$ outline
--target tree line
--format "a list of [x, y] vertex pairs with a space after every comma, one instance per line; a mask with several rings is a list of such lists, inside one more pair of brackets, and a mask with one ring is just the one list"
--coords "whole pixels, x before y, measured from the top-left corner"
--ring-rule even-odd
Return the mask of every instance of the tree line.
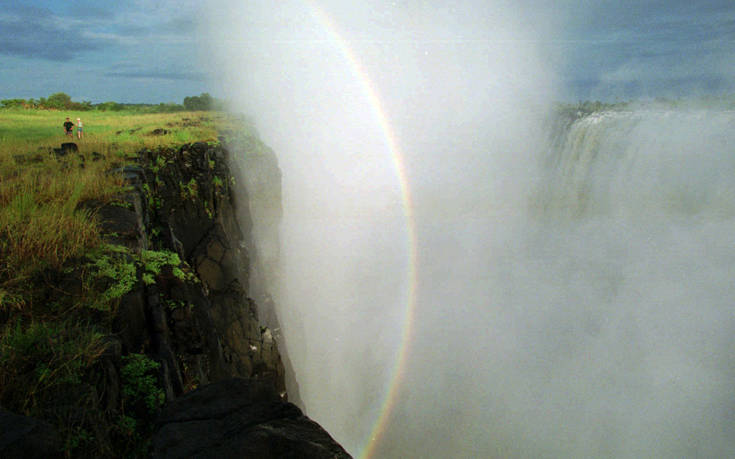
[[111, 101], [95, 104], [88, 101], [76, 102], [72, 100], [70, 96], [62, 92], [57, 92], [45, 98], [35, 99], [25, 99], [17, 98], [0, 100], [0, 107], [5, 109], [14, 108], [86, 111], [90, 110], [107, 111], [137, 110], [155, 113], [164, 113], [184, 111], [198, 111], [225, 110], [225, 101], [213, 97], [207, 93], [203, 93], [198, 96], [191, 96], [185, 97], [182, 104], [171, 103], [149, 104], [128, 104]]

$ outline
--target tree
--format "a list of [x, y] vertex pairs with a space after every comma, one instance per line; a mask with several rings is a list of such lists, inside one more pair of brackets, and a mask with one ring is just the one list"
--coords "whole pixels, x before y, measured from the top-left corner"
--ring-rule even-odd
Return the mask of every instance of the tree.
[[96, 108], [100, 111], [119, 111], [124, 109], [123, 105], [113, 101], [109, 101], [97, 105]]
[[72, 104], [71, 97], [63, 92], [59, 92], [51, 95], [47, 98], [45, 104], [47, 108], [64, 109], [70, 108]]
[[0, 104], [3, 108], [20, 107], [25, 106], [27, 102], [23, 99], [19, 99], [18, 98], [14, 99], [8, 99], [0, 100]]
[[184, 98], [183, 104], [186, 109], [190, 111], [199, 111], [210, 110], [212, 105], [212, 97], [207, 93], [203, 93], [199, 96], [192, 96]]

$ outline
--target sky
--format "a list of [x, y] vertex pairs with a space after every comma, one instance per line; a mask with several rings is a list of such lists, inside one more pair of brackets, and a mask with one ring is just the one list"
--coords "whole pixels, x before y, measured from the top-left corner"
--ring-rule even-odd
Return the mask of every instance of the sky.
[[[76, 100], [158, 103], [182, 101], [184, 97], [209, 92], [226, 99], [226, 94], [217, 94], [209, 79], [216, 70], [207, 65], [207, 30], [201, 26], [207, 15], [228, 14], [220, 1], [131, 0], [115, 2], [47, 0], [21, 2], [0, 0], [0, 98], [40, 98], [61, 90]], [[735, 4], [731, 0], [665, 1], [626, 0], [612, 2], [599, 0], [571, 1], [526, 0], [508, 5], [523, 5], [529, 26], [541, 31], [535, 39], [561, 83], [558, 99], [569, 100], [674, 97], [691, 94], [719, 94], [733, 91], [735, 78]], [[403, 2], [408, 9], [413, 2], [426, 8], [427, 1], [408, 0]], [[443, 2], [435, 2], [437, 9], [447, 5]], [[385, 1], [386, 7], [397, 2]]]

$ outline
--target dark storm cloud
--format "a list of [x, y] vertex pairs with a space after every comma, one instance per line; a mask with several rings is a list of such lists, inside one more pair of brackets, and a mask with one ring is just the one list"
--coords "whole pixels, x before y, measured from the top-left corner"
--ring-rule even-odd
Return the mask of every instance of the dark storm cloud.
[[[57, 14], [48, 9], [22, 6], [15, 6], [0, 13], [0, 54], [31, 58], [38, 58], [56, 61], [67, 61], [73, 58], [80, 50], [79, 43], [86, 27], [80, 26], [80, 22]], [[86, 51], [97, 50], [109, 45], [109, 40], [84, 37], [82, 49]], [[105, 14], [102, 10], [92, 10], [99, 15]]]
[[131, 23], [128, 14], [136, 10], [121, 10], [116, 13], [103, 8], [75, 5], [71, 8], [64, 5], [62, 9], [50, 3], [47, 7], [10, 5], [0, 0], [0, 54], [29, 58], [42, 59], [61, 62], [70, 60], [80, 53], [133, 44], [141, 40], [154, 39], [158, 43], [181, 43], [191, 41], [196, 26], [194, 18], [189, 16], [176, 16], [172, 18], [156, 18], [155, 20]]

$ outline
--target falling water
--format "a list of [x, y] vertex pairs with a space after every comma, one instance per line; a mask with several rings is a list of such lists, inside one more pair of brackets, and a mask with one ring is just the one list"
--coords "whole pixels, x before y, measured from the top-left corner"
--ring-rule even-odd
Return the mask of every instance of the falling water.
[[412, 367], [404, 401], [381, 454], [396, 458], [405, 450], [419, 456], [486, 457], [654, 457], [723, 456], [735, 447], [733, 330], [735, 202], [733, 112], [639, 110], [590, 114], [552, 134], [553, 144], [538, 157], [544, 171], [522, 217], [511, 222], [502, 216], [485, 215], [442, 222], [425, 229], [424, 283], [441, 288], [425, 288], [416, 348], [425, 350]]

